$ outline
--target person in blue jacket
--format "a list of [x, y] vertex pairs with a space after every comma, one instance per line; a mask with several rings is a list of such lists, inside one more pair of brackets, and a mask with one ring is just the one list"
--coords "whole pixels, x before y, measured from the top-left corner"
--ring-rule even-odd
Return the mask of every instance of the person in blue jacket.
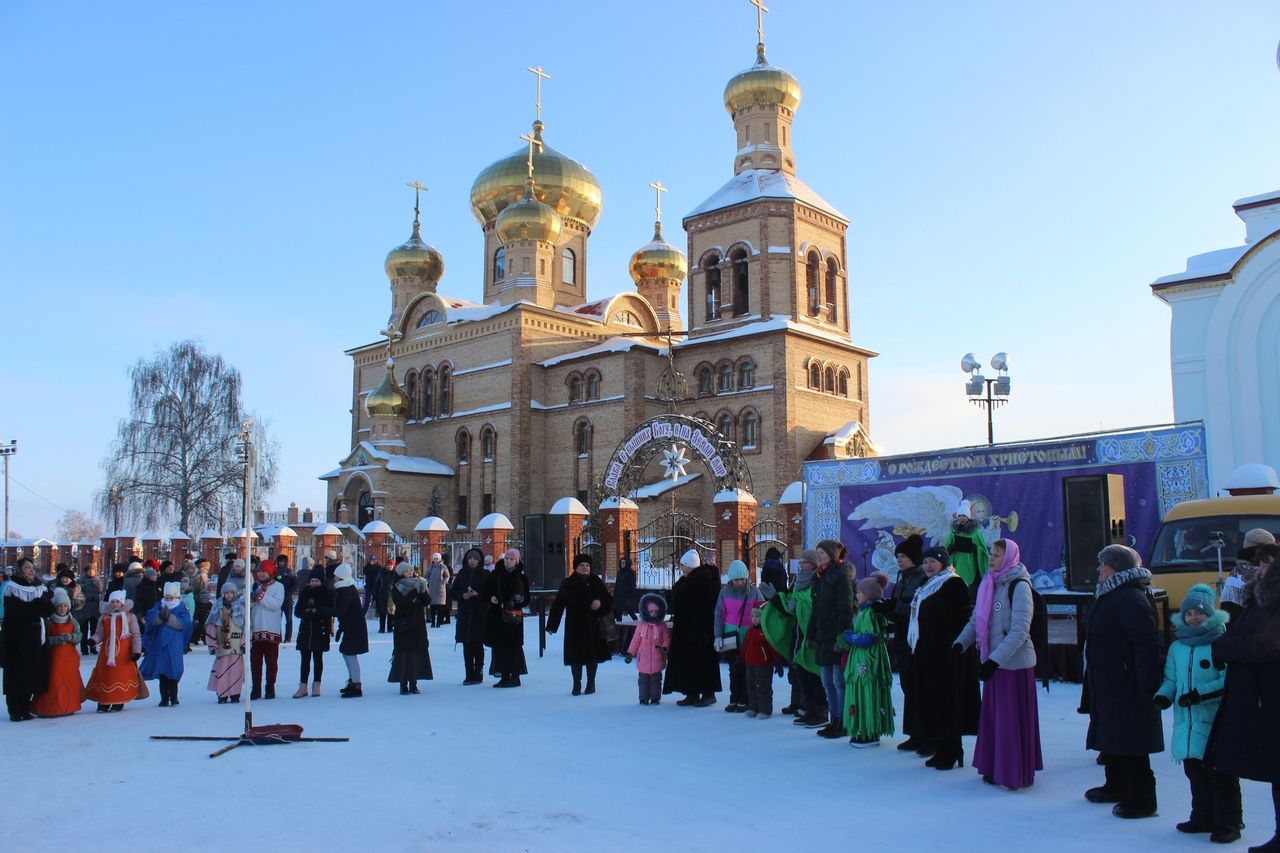
[[178, 706], [178, 685], [184, 671], [184, 654], [193, 630], [192, 617], [182, 600], [180, 582], [171, 581], [164, 584], [162, 597], [146, 614], [143, 630], [143, 648], [145, 656], [140, 666], [140, 674], [144, 680], [160, 679], [161, 707]]

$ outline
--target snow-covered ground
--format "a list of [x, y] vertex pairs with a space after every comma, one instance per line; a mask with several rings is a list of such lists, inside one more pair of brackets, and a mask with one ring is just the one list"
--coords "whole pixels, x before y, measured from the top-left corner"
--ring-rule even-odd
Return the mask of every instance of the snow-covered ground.
[[[634, 668], [615, 658], [600, 669], [598, 694], [573, 698], [556, 636], [541, 661], [536, 656], [536, 621], [525, 622], [530, 671], [519, 690], [462, 685], [462, 662], [449, 625], [430, 630], [436, 678], [417, 696], [403, 696], [387, 681], [390, 635], [371, 635], [371, 652], [362, 659], [366, 693], [362, 699], [339, 699], [346, 672], [336, 652], [327, 654], [323, 697], [293, 700], [299, 654], [282, 646], [278, 700], [253, 703], [255, 723], [300, 722], [307, 736], [350, 736], [350, 743], [241, 748], [214, 760], [207, 757], [217, 743], [149, 741], [150, 734], [233, 735], [242, 729], [243, 706], [218, 705], [204, 686], [212, 659], [199, 648], [188, 656], [178, 709], [160, 709], [154, 696], [113, 715], [95, 715], [92, 703], [74, 717], [0, 725], [0, 766], [5, 787], [2, 850], [322, 850], [689, 850], [716, 851], [857, 849], [984, 851], [996, 849], [1112, 851], [1207, 849], [1207, 837], [1180, 835], [1173, 826], [1189, 814], [1188, 783], [1167, 753], [1154, 756], [1161, 815], [1149, 820], [1123, 821], [1081, 796], [1103, 776], [1083, 744], [1086, 719], [1075, 712], [1080, 688], [1056, 683], [1040, 704], [1046, 769], [1030, 790], [1012, 793], [986, 786], [969, 767], [942, 773], [891, 747], [854, 751], [845, 740], [826, 741], [779, 715], [758, 721], [724, 713], [725, 693], [713, 709], [677, 708], [668, 696], [659, 707], [638, 706]], [[1245, 781], [1245, 844], [1269, 839], [1273, 826], [1268, 787]], [[787, 702], [786, 684], [774, 684], [777, 707]]]

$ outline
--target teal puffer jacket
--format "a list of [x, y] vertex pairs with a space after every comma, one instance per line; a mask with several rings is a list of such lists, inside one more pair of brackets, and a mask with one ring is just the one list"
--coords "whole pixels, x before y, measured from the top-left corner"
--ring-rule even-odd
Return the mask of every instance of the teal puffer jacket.
[[[1220, 704], [1226, 669], [1215, 667], [1212, 658], [1212, 644], [1191, 646], [1176, 640], [1170, 647], [1165, 663], [1163, 681], [1156, 695], [1166, 697], [1173, 704], [1174, 726], [1171, 742], [1171, 749], [1174, 760], [1180, 762], [1188, 758], [1203, 759], [1206, 745]], [[1180, 707], [1178, 699], [1193, 689], [1202, 697], [1210, 697], [1188, 707]], [[1219, 610], [1212, 619], [1221, 618], [1225, 621], [1226, 614]]]

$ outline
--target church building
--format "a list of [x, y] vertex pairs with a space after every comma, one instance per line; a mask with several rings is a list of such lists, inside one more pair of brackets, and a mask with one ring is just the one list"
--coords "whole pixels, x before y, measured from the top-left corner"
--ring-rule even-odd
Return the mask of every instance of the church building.
[[[411, 237], [385, 258], [391, 298], [385, 338], [352, 348], [351, 445], [326, 475], [329, 520], [359, 526], [380, 519], [406, 539], [424, 516], [439, 516], [453, 529], [471, 529], [488, 513], [501, 512], [519, 526], [524, 514], [545, 512], [564, 496], [595, 508], [609, 460], [625, 435], [649, 417], [671, 411], [701, 419], [743, 455], [758, 503], [775, 502], [808, 458], [870, 454], [868, 360], [876, 354], [852, 343], [845, 216], [798, 177], [792, 124], [802, 96], [795, 77], [766, 61], [762, 37], [752, 66], [729, 79], [723, 97], [736, 141], [731, 177], [684, 217], [685, 251], [668, 242], [660, 218], [650, 239], [629, 258], [630, 285], [611, 297], [587, 300], [589, 278], [624, 280], [622, 263], [594, 269], [588, 263], [590, 238], [602, 206], [602, 189], [587, 166], [552, 148], [541, 120], [534, 121], [526, 146], [484, 169], [471, 187], [470, 208], [484, 235], [484, 280], [447, 289], [479, 298], [446, 295], [442, 254], [423, 240], [416, 206]], [[655, 514], [673, 490], [682, 508], [710, 513], [715, 484], [696, 470], [667, 481], [655, 464], [651, 479], [631, 494], [643, 518]], [[670, 365], [688, 384], [663, 398], [659, 382]]]

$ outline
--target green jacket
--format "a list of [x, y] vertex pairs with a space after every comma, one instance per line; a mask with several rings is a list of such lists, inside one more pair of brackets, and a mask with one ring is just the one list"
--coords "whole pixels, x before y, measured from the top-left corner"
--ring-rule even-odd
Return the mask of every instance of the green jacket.
[[[779, 591], [763, 610], [761, 616], [761, 627], [769, 644], [790, 663], [797, 664], [816, 675], [821, 671], [815, 661], [813, 652], [804, 641], [812, 611], [812, 594], [810, 588], [788, 592]], [[797, 643], [797, 631], [800, 635]]]

